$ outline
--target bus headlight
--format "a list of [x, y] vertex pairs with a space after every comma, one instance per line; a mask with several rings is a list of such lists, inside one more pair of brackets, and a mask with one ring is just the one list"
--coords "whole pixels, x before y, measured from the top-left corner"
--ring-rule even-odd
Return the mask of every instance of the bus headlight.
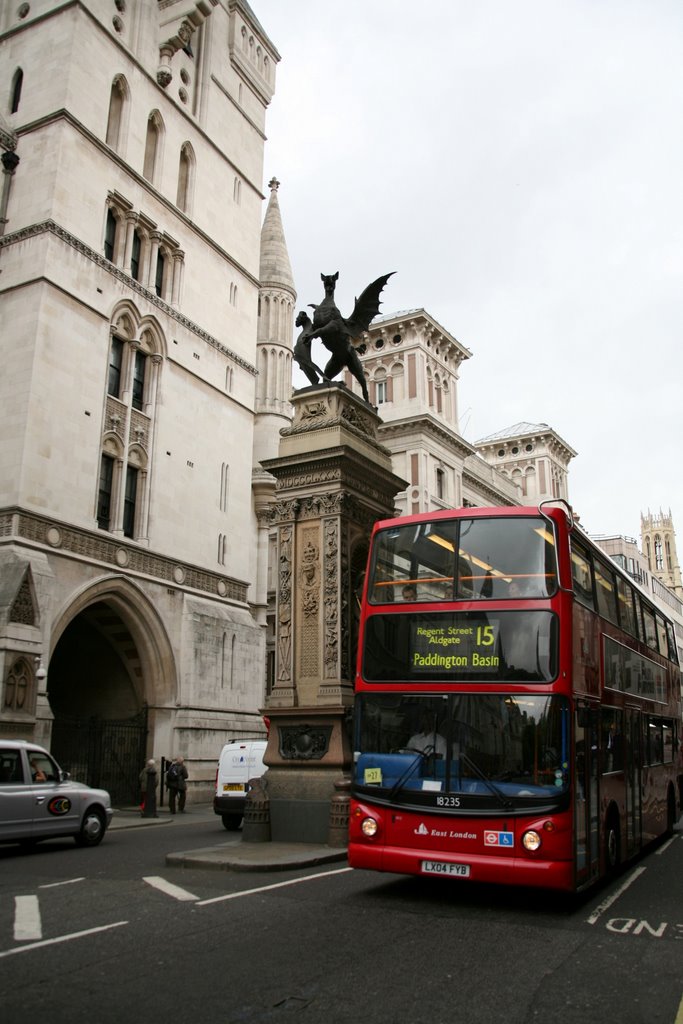
[[361, 823], [361, 832], [367, 837], [371, 838], [375, 836], [378, 830], [378, 824], [376, 820], [370, 817], [365, 817]]
[[525, 849], [532, 852], [537, 850], [540, 848], [542, 840], [538, 832], [531, 830], [524, 833], [522, 837], [522, 844]]

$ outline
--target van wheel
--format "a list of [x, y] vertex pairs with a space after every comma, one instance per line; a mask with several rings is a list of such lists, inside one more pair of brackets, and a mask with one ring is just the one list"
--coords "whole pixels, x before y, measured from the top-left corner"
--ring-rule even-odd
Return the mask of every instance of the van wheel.
[[223, 825], [227, 830], [235, 830], [239, 829], [239, 826], [242, 819], [242, 815], [235, 815], [225, 814], [221, 816]]

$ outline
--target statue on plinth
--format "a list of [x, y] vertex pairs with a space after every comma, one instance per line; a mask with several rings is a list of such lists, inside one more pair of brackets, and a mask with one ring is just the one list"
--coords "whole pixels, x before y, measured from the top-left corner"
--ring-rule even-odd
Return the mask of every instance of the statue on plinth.
[[[296, 324], [303, 328], [292, 354], [311, 384], [319, 383], [318, 374], [324, 383], [332, 379], [346, 367], [360, 384], [364, 400], [369, 401], [366, 378], [354, 343], [367, 329], [379, 312], [380, 301], [379, 297], [392, 272], [379, 278], [367, 286], [356, 301], [351, 316], [345, 319], [335, 304], [334, 294], [339, 272], [332, 275], [321, 274], [324, 290], [324, 298], [320, 304], [308, 304], [314, 310], [313, 321], [303, 311], [298, 314]], [[314, 338], [319, 338], [332, 355], [323, 372], [311, 360], [311, 343]]]

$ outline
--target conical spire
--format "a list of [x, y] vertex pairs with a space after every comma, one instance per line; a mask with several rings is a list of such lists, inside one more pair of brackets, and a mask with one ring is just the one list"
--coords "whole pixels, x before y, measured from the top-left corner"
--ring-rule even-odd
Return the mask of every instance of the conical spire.
[[261, 232], [260, 261], [260, 279], [261, 287], [273, 287], [287, 289], [296, 299], [296, 292], [283, 229], [277, 194], [280, 182], [273, 177], [269, 183], [271, 193]]

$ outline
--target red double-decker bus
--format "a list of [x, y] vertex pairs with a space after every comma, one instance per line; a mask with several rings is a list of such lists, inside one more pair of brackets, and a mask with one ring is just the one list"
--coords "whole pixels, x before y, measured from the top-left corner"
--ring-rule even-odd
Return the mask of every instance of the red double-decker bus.
[[350, 812], [349, 861], [352, 867], [579, 891], [609, 873], [655, 839], [672, 831], [683, 800], [681, 744], [681, 678], [672, 623], [654, 606], [645, 593], [580, 531], [569, 506], [557, 501], [537, 507], [473, 508], [381, 521], [374, 527], [362, 600], [354, 718], [354, 766]]

